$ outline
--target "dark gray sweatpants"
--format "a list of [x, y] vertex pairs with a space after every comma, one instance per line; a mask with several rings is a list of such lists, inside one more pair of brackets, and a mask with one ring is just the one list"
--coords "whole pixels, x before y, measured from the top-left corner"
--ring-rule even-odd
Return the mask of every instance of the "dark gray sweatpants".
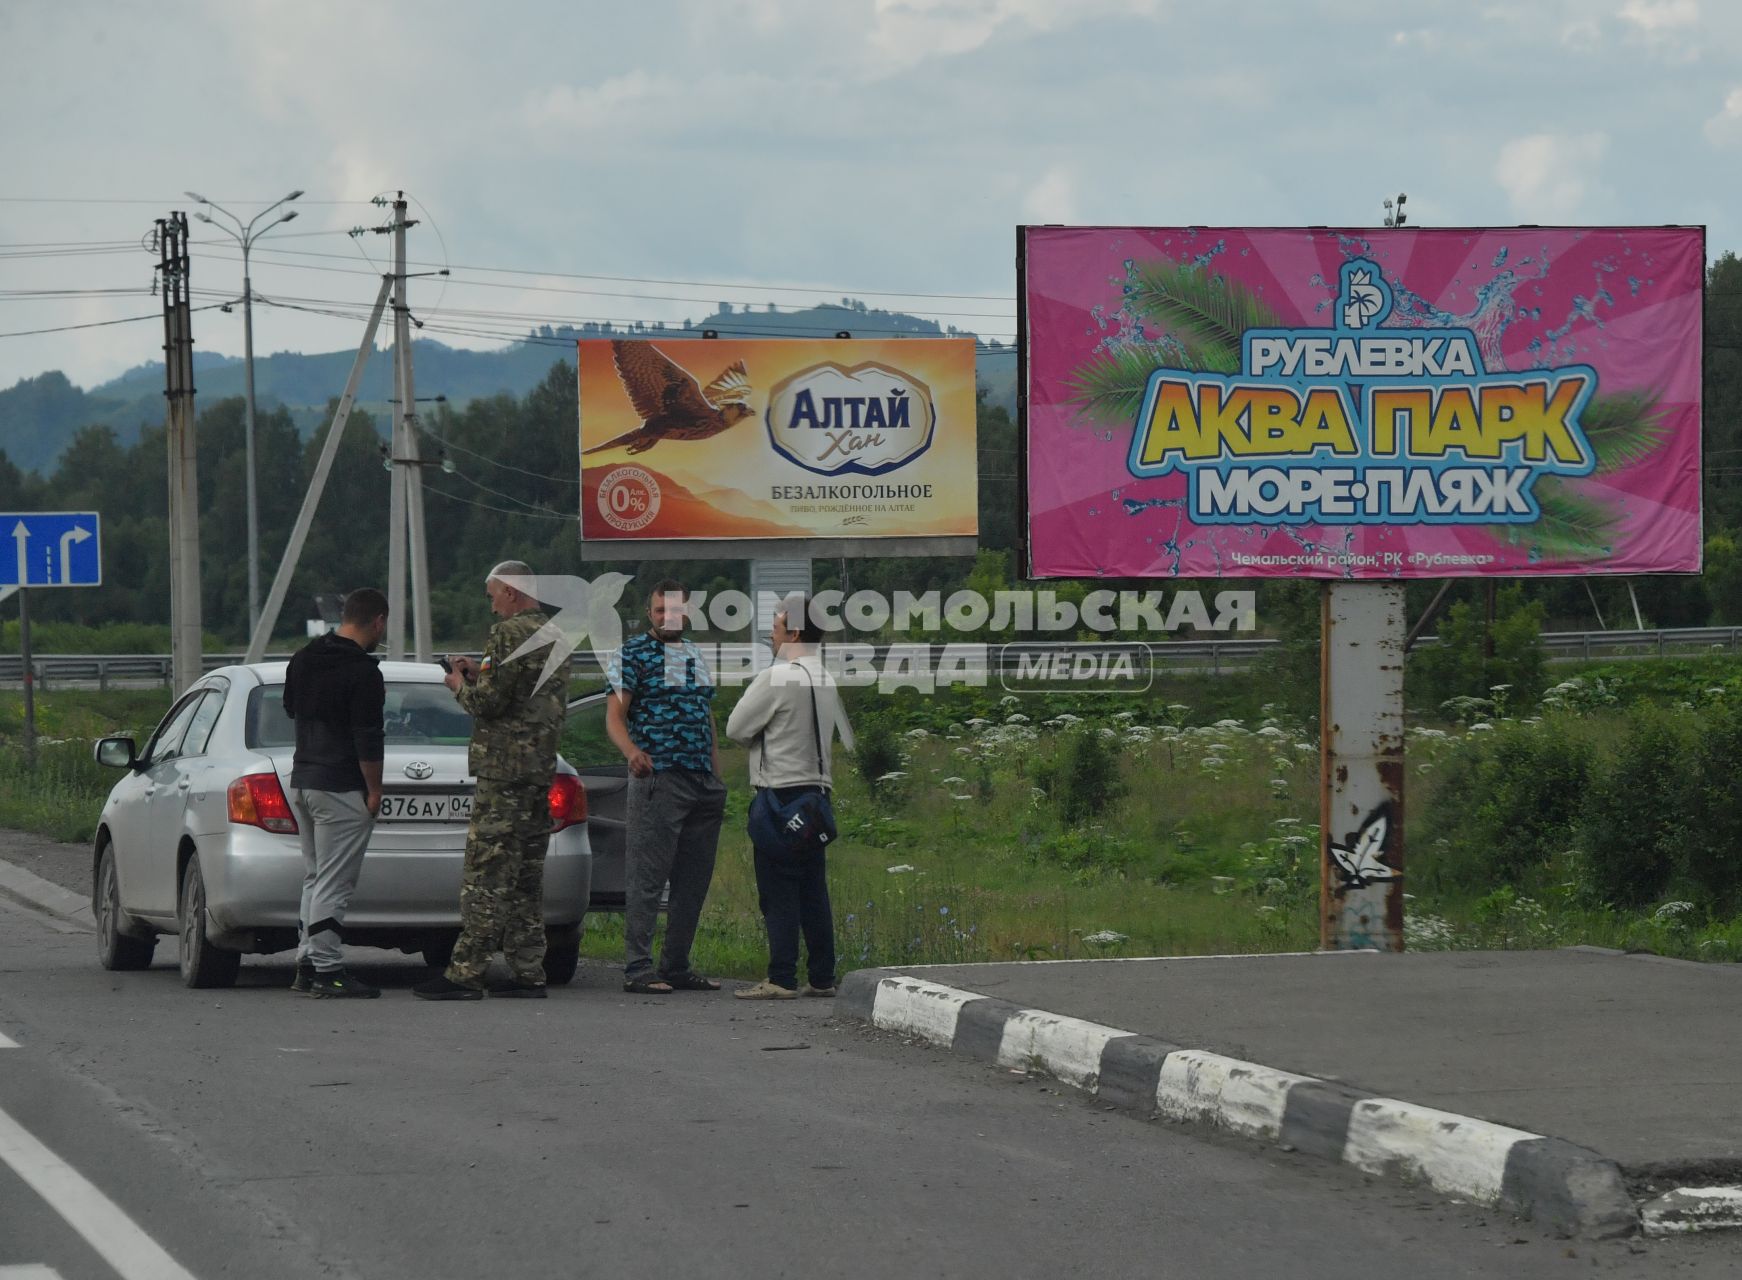
[[374, 821], [368, 810], [364, 792], [338, 792], [293, 788], [289, 796], [298, 827], [306, 867], [299, 912], [302, 932], [296, 960], [312, 962], [317, 970], [328, 972], [343, 968], [343, 953], [340, 945], [345, 915], [359, 877]]
[[625, 852], [625, 979], [647, 978], [654, 970], [651, 950], [661, 894], [668, 880], [671, 887], [666, 929], [658, 970], [662, 977], [682, 976], [690, 971], [690, 951], [713, 873], [726, 796], [726, 785], [713, 773], [671, 768], [641, 779], [633, 776], [628, 779]]

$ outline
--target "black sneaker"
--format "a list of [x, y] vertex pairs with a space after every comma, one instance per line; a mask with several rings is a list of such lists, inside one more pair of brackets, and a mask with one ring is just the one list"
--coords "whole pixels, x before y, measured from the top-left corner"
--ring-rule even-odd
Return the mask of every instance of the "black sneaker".
[[482, 989], [451, 982], [444, 974], [412, 987], [413, 994], [418, 998], [429, 1000], [478, 1000], [483, 998], [484, 993]]
[[330, 972], [316, 972], [308, 991], [312, 998], [346, 998], [367, 999], [378, 998], [381, 994], [380, 989], [365, 983], [342, 969]]
[[540, 983], [523, 983], [516, 981], [489, 987], [488, 994], [492, 997], [508, 998], [541, 999], [547, 998], [546, 984]]
[[308, 994], [316, 977], [316, 971], [311, 961], [299, 961], [296, 965], [296, 970], [290, 989], [293, 993]]

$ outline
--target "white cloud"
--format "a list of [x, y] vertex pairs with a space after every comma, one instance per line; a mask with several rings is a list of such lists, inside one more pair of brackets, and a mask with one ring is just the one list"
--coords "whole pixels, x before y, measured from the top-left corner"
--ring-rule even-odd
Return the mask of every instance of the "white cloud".
[[558, 85], [528, 97], [524, 113], [527, 123], [536, 129], [554, 126], [580, 131], [596, 131], [622, 123], [624, 113], [663, 97], [668, 100], [684, 97], [676, 84], [636, 68], [624, 75], [613, 77], [593, 86]]
[[1626, 0], [1617, 16], [1648, 34], [1656, 33], [1697, 24], [1700, 18], [1699, 0]]
[[1620, 20], [1632, 27], [1631, 38], [1674, 63], [1690, 63], [1698, 60], [1709, 34], [1701, 30], [1703, 25], [1698, 0], [1627, 0], [1618, 13]]
[[1587, 19], [1581, 19], [1566, 24], [1559, 35], [1562, 46], [1581, 54], [1594, 52], [1601, 46], [1601, 30], [1597, 22]]
[[1703, 127], [1706, 138], [1714, 145], [1725, 146], [1742, 142], [1742, 88], [1735, 88], [1729, 92], [1720, 111], [1706, 120]]
[[1077, 219], [1076, 182], [1064, 168], [1055, 166], [1047, 171], [1024, 195], [1022, 203], [1022, 216], [1026, 223], [1074, 223]]
[[1058, 30], [1093, 18], [1110, 15], [1154, 16], [1161, 0], [875, 0], [869, 43], [895, 68], [909, 67], [931, 56], [956, 56], [972, 52], [987, 44], [1005, 25], [1018, 26], [1042, 33]]
[[1520, 221], [1542, 223], [1577, 220], [1584, 216], [1588, 197], [1600, 189], [1593, 181], [1594, 172], [1600, 165], [1608, 149], [1608, 137], [1602, 132], [1574, 135], [1542, 133], [1514, 139], [1503, 145], [1494, 167], [1494, 177], [1505, 190]]

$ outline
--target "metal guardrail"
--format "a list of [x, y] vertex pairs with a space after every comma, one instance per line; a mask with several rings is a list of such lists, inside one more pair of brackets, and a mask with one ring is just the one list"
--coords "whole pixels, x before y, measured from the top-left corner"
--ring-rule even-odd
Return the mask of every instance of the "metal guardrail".
[[[1742, 650], [1742, 627], [1543, 633], [1540, 641], [1548, 660], [1556, 662], [1607, 659], [1643, 659]], [[173, 663], [168, 655], [136, 654], [33, 654], [38, 689], [70, 684], [106, 689], [111, 685], [171, 685]], [[1158, 665], [1177, 670], [1203, 669], [1212, 674], [1244, 668], [1279, 643], [1272, 639], [1190, 639], [1163, 639], [1146, 645]], [[987, 642], [987, 666], [1010, 670], [1021, 653], [1103, 653], [1141, 648], [1135, 641], [1098, 641], [1018, 642], [1010, 646]], [[918, 654], [928, 646], [918, 640], [909, 644], [865, 646], [880, 669], [895, 650]], [[23, 663], [17, 654], [0, 655], [0, 686], [21, 684]], [[576, 674], [598, 674], [601, 667], [590, 651], [575, 654], [572, 667]], [[746, 643], [722, 644], [721, 657], [744, 664], [753, 648]], [[202, 660], [205, 671], [240, 662], [241, 654], [206, 654]], [[1423, 636], [1417, 646], [1433, 645], [1437, 637]], [[284, 660], [288, 654], [273, 654], [267, 660]], [[931, 645], [928, 650], [934, 657], [941, 646]]]

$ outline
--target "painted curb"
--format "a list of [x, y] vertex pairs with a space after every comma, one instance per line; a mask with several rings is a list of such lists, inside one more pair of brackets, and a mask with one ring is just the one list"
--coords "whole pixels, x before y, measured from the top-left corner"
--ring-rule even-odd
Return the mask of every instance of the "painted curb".
[[86, 929], [95, 929], [94, 916], [89, 899], [13, 864], [0, 859], [0, 894], [33, 908]]
[[1602, 1238], [1633, 1234], [1641, 1219], [1616, 1163], [1568, 1142], [1361, 1091], [1342, 1085], [1160, 1040], [887, 971], [859, 970], [843, 978], [838, 1011], [873, 1025], [1006, 1068], [1042, 1071], [1109, 1105], [1147, 1117], [1209, 1124], [1246, 1136], [1351, 1165], [1371, 1175], [1420, 1182], [1444, 1194], [1512, 1212], [1566, 1234]]
[[1671, 1236], [1709, 1230], [1742, 1228], [1742, 1187], [1684, 1187], [1668, 1192], [1644, 1204], [1641, 1215], [1645, 1234], [1649, 1236]]

